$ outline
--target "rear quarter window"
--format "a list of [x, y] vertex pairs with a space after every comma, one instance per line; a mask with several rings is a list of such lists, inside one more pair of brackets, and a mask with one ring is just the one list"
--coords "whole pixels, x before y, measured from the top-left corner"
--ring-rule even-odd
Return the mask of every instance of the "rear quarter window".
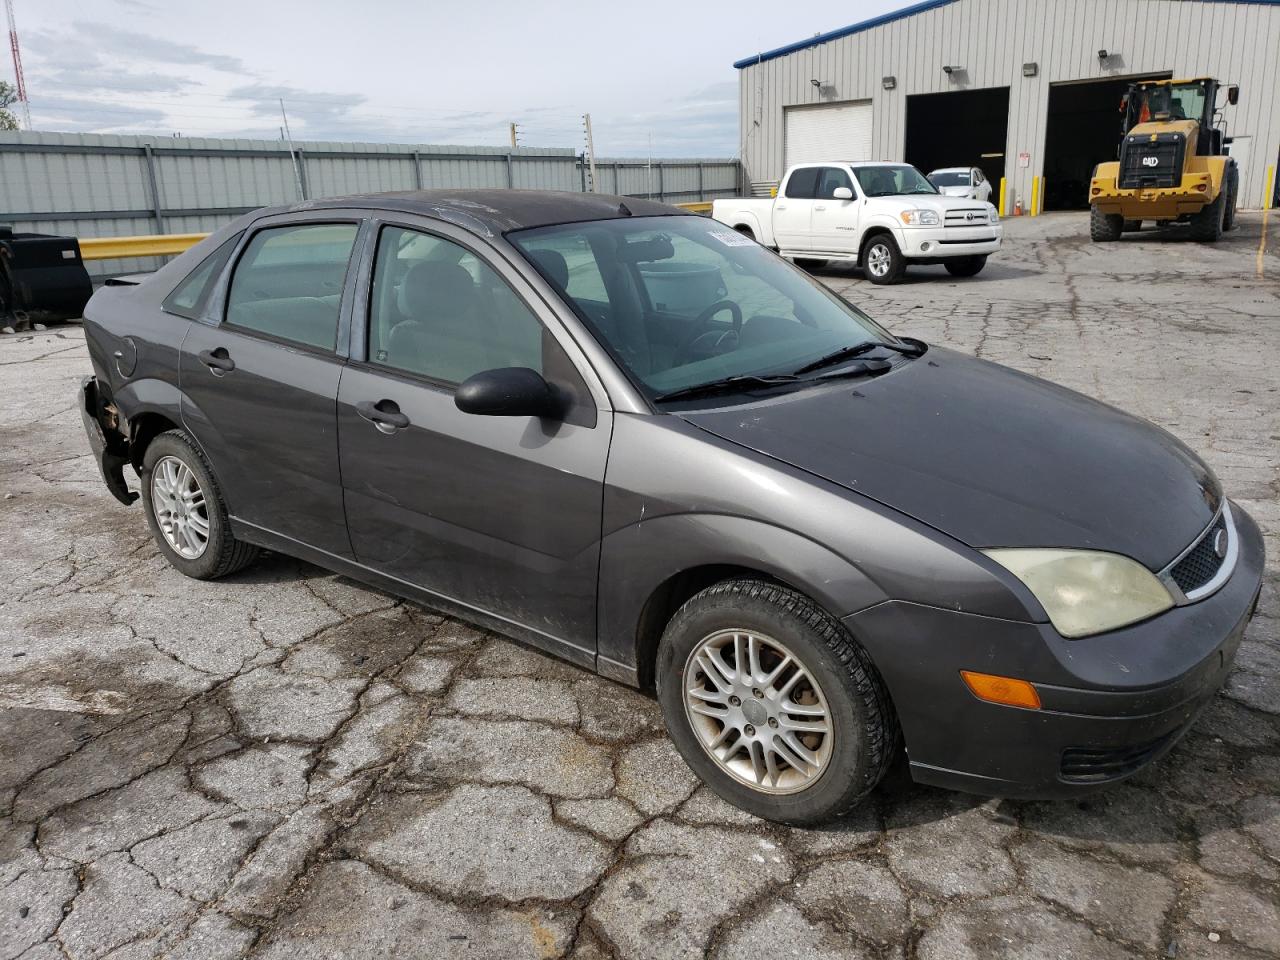
[[195, 320], [200, 315], [217, 280], [243, 234], [238, 233], [229, 238], [195, 267], [173, 290], [163, 302], [162, 307], [165, 312]]

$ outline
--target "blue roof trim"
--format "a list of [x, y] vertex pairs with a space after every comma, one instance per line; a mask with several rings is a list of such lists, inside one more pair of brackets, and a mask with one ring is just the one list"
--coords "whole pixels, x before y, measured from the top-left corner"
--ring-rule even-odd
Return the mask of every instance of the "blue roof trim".
[[955, 0], [924, 0], [911, 6], [851, 25], [784, 46], [737, 61], [732, 65], [736, 69], [742, 69], [764, 61], [771, 60], [801, 50], [864, 31], [952, 3]]
[[[734, 69], [742, 69], [831, 41], [848, 36], [947, 5], [955, 0], [924, 0], [911, 6], [848, 26], [742, 59], [733, 64]], [[1202, 2], [1220, 2], [1246, 4], [1275, 5], [1280, 4], [1280, 0], [1202, 0]]]

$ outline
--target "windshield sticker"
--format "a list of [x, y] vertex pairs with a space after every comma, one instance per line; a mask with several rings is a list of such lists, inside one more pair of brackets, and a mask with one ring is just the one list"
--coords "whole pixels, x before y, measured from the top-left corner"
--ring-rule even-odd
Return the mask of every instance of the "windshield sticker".
[[731, 247], [750, 246], [756, 244], [753, 239], [735, 231], [710, 231], [709, 235], [718, 240], [725, 245]]

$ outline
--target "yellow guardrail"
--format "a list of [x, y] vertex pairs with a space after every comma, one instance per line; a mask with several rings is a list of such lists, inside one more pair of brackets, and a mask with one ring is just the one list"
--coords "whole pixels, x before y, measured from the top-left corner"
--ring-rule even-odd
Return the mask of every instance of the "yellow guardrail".
[[210, 234], [204, 233], [97, 238], [81, 238], [78, 242], [83, 260], [96, 260], [174, 255], [184, 252]]
[[[79, 243], [82, 260], [99, 260], [173, 255], [182, 253], [209, 235], [207, 232], [187, 234], [134, 236], [128, 237], [80, 238]], [[712, 202], [675, 203], [679, 207], [694, 213], [709, 214], [712, 209]]]

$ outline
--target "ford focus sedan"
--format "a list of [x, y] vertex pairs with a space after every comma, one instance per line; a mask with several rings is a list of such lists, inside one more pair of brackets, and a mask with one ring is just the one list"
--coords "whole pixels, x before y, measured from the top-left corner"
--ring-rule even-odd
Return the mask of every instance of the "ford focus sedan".
[[782, 259], [725, 225], [634, 198], [518, 191], [432, 191], [335, 199], [249, 213], [148, 277], [114, 280], [92, 298], [85, 323], [93, 370], [79, 398], [89, 440], [110, 491], [125, 505], [139, 499], [160, 552], [184, 575], [211, 580], [244, 568], [263, 549], [290, 554], [449, 613], [657, 695], [673, 740], [692, 769], [724, 798], [761, 817], [800, 825], [830, 820], [862, 801], [904, 751], [915, 781], [1000, 796], [1066, 796], [1125, 778], [1169, 749], [1223, 683], [1259, 593], [1264, 550], [1258, 527], [1195, 454], [1160, 428], [1054, 384], [891, 332]]

